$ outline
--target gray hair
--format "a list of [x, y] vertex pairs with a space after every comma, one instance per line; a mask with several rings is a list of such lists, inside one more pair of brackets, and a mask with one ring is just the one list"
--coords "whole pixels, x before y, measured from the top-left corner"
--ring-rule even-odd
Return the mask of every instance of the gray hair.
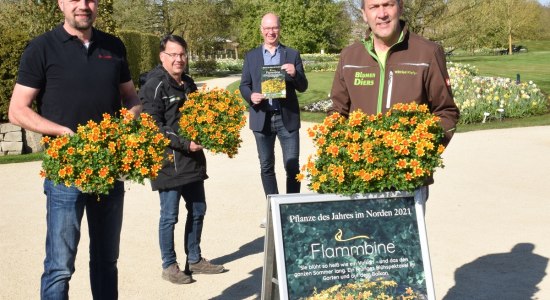
[[[363, 8], [364, 10], [365, 0], [361, 0], [361, 5], [360, 9], [363, 10]], [[397, 4], [400, 4], [400, 0], [396, 0]]]

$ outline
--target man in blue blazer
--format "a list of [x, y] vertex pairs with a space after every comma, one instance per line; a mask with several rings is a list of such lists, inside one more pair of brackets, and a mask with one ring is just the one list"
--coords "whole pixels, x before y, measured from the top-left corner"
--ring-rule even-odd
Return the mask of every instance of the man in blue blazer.
[[[284, 165], [286, 173], [286, 193], [300, 193], [300, 183], [296, 180], [296, 176], [299, 172], [299, 141], [300, 113], [296, 91], [303, 92], [307, 90], [308, 85], [299, 51], [287, 47], [279, 43], [280, 31], [280, 18], [271, 12], [263, 16], [260, 27], [264, 42], [262, 45], [248, 52], [245, 57], [240, 87], [240, 91], [243, 97], [250, 105], [249, 112], [250, 129], [254, 132], [261, 168], [261, 177], [265, 195], [279, 193], [274, 169], [275, 157], [274, 151], [275, 139], [278, 138], [282, 148]], [[280, 66], [285, 74], [286, 92], [286, 98], [268, 99], [261, 92], [261, 78], [262, 66], [275, 65]]]

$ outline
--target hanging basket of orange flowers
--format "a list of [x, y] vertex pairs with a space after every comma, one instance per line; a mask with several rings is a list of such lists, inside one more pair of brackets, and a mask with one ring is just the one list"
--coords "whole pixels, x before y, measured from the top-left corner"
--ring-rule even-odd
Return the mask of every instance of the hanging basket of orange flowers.
[[395, 104], [386, 114], [368, 115], [359, 110], [352, 112], [347, 119], [336, 113], [325, 118], [324, 122], [307, 130], [314, 143], [317, 152], [310, 156], [298, 175], [300, 181], [307, 179], [309, 188], [320, 193], [331, 193], [347, 195], [389, 191], [413, 191], [424, 183], [425, 179], [433, 174], [436, 167], [443, 167], [441, 155], [445, 149], [442, 144], [443, 130], [439, 123], [439, 117], [430, 113], [427, 106], [411, 103], [407, 104]]

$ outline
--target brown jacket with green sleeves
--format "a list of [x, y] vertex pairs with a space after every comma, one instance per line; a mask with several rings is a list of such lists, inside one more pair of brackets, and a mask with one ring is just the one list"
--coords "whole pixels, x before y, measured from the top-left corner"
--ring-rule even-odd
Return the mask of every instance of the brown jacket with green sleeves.
[[329, 110], [329, 114], [336, 112], [347, 117], [352, 110], [360, 109], [367, 114], [374, 114], [386, 112], [393, 104], [415, 102], [428, 105], [430, 111], [441, 118], [440, 122], [445, 131], [444, 146], [448, 144], [454, 132], [459, 116], [459, 111], [453, 100], [444, 52], [441, 46], [408, 31], [405, 22], [400, 22], [403, 30], [400, 40], [388, 50], [385, 66], [379, 63], [369, 31], [367, 34], [367, 39], [350, 45], [342, 51], [335, 75], [331, 92], [332, 106]]

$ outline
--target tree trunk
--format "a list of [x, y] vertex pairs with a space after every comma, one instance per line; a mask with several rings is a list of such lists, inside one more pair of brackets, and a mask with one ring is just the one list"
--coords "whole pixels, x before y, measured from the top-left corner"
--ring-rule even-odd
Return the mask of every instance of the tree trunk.
[[510, 55], [514, 54], [512, 52], [512, 33], [508, 33], [508, 54]]

